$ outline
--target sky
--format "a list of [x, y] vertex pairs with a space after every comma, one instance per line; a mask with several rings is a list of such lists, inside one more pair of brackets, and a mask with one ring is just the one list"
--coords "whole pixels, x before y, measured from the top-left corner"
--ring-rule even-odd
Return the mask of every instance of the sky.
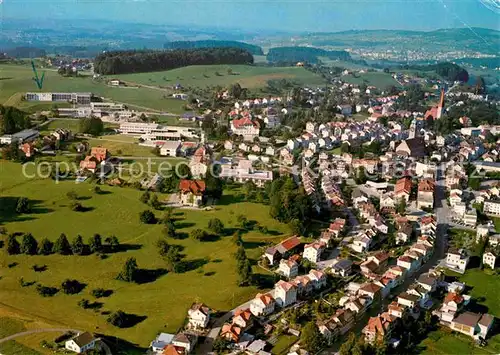
[[277, 30], [293, 32], [329, 32], [349, 30], [376, 29], [429, 30], [441, 28], [474, 27], [482, 27], [500, 30], [500, 0], [4, 0], [0, 7], [0, 17], [21, 19], [72, 19], [117, 20], [129, 22], [168, 25], [188, 25], [209, 28], [231, 28], [254, 31], [263, 30]]

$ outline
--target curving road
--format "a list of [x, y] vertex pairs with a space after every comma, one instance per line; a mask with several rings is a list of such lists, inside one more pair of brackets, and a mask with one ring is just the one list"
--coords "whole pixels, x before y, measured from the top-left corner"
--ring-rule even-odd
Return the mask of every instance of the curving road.
[[38, 333], [51, 332], [66, 332], [83, 333], [83, 331], [79, 330], [72, 329], [66, 328], [45, 328], [41, 329], [35, 329], [18, 333], [8, 336], [4, 338], [0, 339], [0, 343], [6, 342], [12, 340], [13, 340], [18, 337], [34, 334]]

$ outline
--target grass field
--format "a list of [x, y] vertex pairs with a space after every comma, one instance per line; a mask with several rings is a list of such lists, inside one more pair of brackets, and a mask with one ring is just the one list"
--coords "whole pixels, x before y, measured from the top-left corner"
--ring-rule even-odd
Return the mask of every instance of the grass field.
[[498, 340], [491, 344], [496, 339], [490, 339], [488, 347], [480, 348], [474, 345], [474, 342], [469, 338], [464, 335], [456, 333], [452, 333], [447, 329], [443, 328], [433, 332], [418, 346], [419, 354], [426, 355], [460, 355], [471, 354], [475, 355], [498, 354], [500, 351]]
[[341, 77], [342, 80], [349, 83], [359, 85], [364, 83], [369, 86], [374, 86], [381, 89], [385, 89], [392, 85], [399, 86], [397, 82], [390, 74], [381, 72], [368, 72], [361, 74], [356, 74], [356, 77], [352, 75], [345, 75]]
[[[138, 214], [149, 207], [138, 201], [141, 191], [125, 188], [102, 187], [107, 193], [97, 195], [90, 192], [90, 183], [76, 184], [68, 181], [57, 184], [50, 180], [42, 179], [29, 180], [21, 175], [21, 165], [2, 161], [0, 168], [0, 191], [3, 198], [0, 220], [9, 232], [30, 232], [39, 240], [44, 237], [54, 240], [63, 232], [71, 240], [79, 233], [86, 239], [97, 232], [103, 236], [116, 235], [126, 250], [102, 259], [95, 255], [85, 256], [33, 256], [0, 254], [0, 309], [16, 309], [21, 316], [48, 322], [53, 325], [100, 332], [120, 337], [145, 347], [158, 331], [175, 332], [182, 324], [188, 308], [192, 302], [201, 301], [218, 310], [227, 310], [251, 298], [258, 290], [256, 286], [240, 288], [236, 286], [236, 264], [232, 255], [236, 249], [228, 236], [209, 242], [200, 242], [189, 239], [171, 240], [171, 244], [181, 245], [192, 270], [179, 274], [167, 274], [143, 284], [130, 284], [114, 279], [127, 258], [135, 257], [140, 268], [156, 271], [166, 266], [157, 253], [155, 243], [161, 235], [161, 225], [144, 225], [139, 223]], [[268, 207], [238, 201], [237, 191], [231, 190], [213, 211], [177, 210], [176, 215], [178, 232], [187, 233], [194, 228], [206, 228], [210, 218], [219, 217], [228, 228], [235, 228], [237, 216], [252, 211], [251, 219], [268, 227], [270, 233], [265, 235], [253, 229], [242, 236], [250, 258], [257, 258], [261, 253], [261, 247], [267, 242], [275, 243], [288, 234], [288, 227], [268, 217]], [[118, 329], [107, 324], [105, 315], [80, 308], [77, 304], [82, 297], [93, 300], [89, 291], [99, 287], [115, 291], [109, 298], [102, 299], [102, 311], [120, 310], [146, 318], [132, 328]], [[54, 296], [45, 298], [38, 295], [33, 286], [22, 288], [18, 282], [22, 276], [26, 282], [34, 281], [43, 285], [58, 287], [65, 278], [77, 279], [87, 285], [79, 295], [65, 295], [60, 292]], [[13, 199], [20, 196], [28, 197], [33, 203], [32, 214], [19, 216], [10, 213]], [[86, 212], [73, 212], [68, 207], [67, 192], [74, 190], [81, 198], [81, 203], [90, 210]], [[34, 272], [31, 267], [35, 265], [46, 265], [47, 272]], [[16, 267], [8, 268], [11, 263], [17, 263]]]
[[[116, 76], [123, 81], [155, 86], [173, 86], [180, 84], [185, 87], [200, 87], [215, 86], [219, 85], [225, 87], [236, 82], [245, 88], [256, 89], [265, 87], [268, 80], [279, 79], [286, 79], [298, 82], [307, 85], [321, 85], [324, 83], [321, 77], [302, 68], [296, 67], [263, 67], [243, 65], [203, 65], [199, 66], [192, 66], [166, 71], [120, 75]], [[232, 70], [232, 75], [228, 74], [228, 69]]]
[[[119, 88], [106, 86], [105, 81], [99, 82], [93, 81], [91, 77], [67, 78], [61, 76], [54, 71], [46, 71], [42, 92], [91, 92], [98, 96], [104, 97], [114, 101], [153, 109], [161, 111], [166, 111], [174, 113], [182, 113], [185, 102], [178, 100], [162, 97], [165, 95], [170, 96], [161, 90], [142, 88]], [[37, 102], [28, 102], [20, 100], [25, 92], [33, 92], [38, 90], [32, 79], [33, 75], [31, 67], [18, 65], [2, 64], [0, 67], [0, 104], [6, 103], [11, 106], [17, 106], [21, 108], [28, 109], [35, 105], [40, 106], [41, 104]], [[50, 105], [42, 104], [46, 108], [52, 107]]]

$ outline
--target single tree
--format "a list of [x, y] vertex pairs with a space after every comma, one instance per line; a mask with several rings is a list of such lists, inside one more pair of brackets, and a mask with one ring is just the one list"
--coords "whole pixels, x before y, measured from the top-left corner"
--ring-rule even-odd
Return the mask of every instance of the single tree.
[[170, 247], [165, 257], [166, 267], [169, 272], [180, 272], [182, 267], [181, 263], [181, 259], [182, 259], [179, 251], [177, 247]]
[[161, 203], [160, 203], [157, 195], [155, 194], [153, 194], [150, 200], [150, 205], [156, 210], [160, 210], [161, 208]]
[[190, 232], [190, 237], [195, 240], [202, 241], [207, 237], [207, 233], [204, 230], [200, 229], [195, 229]]
[[53, 252], [59, 254], [64, 255], [68, 255], [72, 254], [71, 247], [65, 234], [61, 234], [54, 244], [53, 248]]
[[31, 255], [36, 255], [38, 251], [38, 244], [37, 240], [33, 237], [31, 233], [28, 233], [23, 236], [23, 238], [21, 246], [21, 253]]
[[150, 210], [146, 210], [142, 212], [141, 212], [139, 216], [141, 222], [145, 224], [155, 224], [156, 222], [156, 218], [154, 214]]
[[96, 253], [101, 252], [103, 248], [102, 243], [102, 239], [100, 235], [98, 234], [94, 234], [89, 240], [89, 248], [91, 253]]
[[128, 282], [135, 282], [137, 278], [139, 269], [135, 258], [129, 258], [125, 263], [120, 273], [117, 278], [120, 280]]
[[48, 255], [52, 254], [53, 250], [53, 243], [46, 238], [45, 238], [40, 242], [39, 253], [41, 255]]
[[61, 287], [64, 293], [67, 294], [76, 294], [80, 292], [84, 287], [86, 285], [81, 284], [78, 280], [74, 280], [66, 279], [66, 280], [62, 282]]
[[107, 322], [119, 328], [121, 328], [127, 325], [127, 317], [126, 313], [120, 310], [117, 311], [112, 313], [111, 313], [107, 319]]
[[16, 208], [16, 212], [20, 214], [27, 213], [31, 212], [30, 211], [30, 206], [29, 201], [28, 199], [24, 197], [21, 197], [17, 199]]
[[119, 245], [119, 241], [117, 237], [113, 235], [114, 236], [107, 237], [105, 240], [105, 241], [108, 245], [111, 251], [114, 252], [118, 250]]
[[19, 242], [18, 242], [16, 237], [14, 236], [16, 235], [9, 235], [7, 243], [7, 253], [10, 255], [15, 255], [20, 254], [21, 251]]
[[224, 225], [222, 221], [220, 219], [216, 218], [213, 218], [209, 220], [208, 227], [214, 233], [219, 235], [223, 233], [224, 229]]
[[241, 286], [247, 286], [251, 284], [252, 282], [252, 269], [250, 261], [247, 258], [243, 261], [238, 263], [238, 285]]
[[81, 235], [77, 235], [73, 241], [71, 245], [71, 249], [73, 254], [78, 255], [83, 255], [85, 252], [85, 245], [83, 241], [83, 237]]
[[151, 195], [149, 191], [147, 190], [141, 195], [140, 200], [140, 201], [146, 204], [149, 202]]
[[158, 252], [161, 257], [165, 257], [167, 254], [170, 247], [170, 246], [167, 241], [163, 238], [161, 238], [157, 241], [156, 245], [158, 250]]
[[167, 237], [173, 238], [175, 239], [177, 237], [176, 230], [174, 223], [172, 220], [167, 220], [164, 224], [163, 230], [163, 234]]

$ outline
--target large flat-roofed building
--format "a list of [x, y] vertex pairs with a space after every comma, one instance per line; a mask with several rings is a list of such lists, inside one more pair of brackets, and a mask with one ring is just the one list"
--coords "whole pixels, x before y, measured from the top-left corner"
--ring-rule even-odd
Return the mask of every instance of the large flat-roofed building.
[[122, 123], [121, 123], [119, 128], [119, 132], [123, 134], [127, 134], [138, 135], [149, 134], [154, 130], [158, 129], [161, 125], [153, 123], [130, 122], [124, 122]]
[[85, 105], [89, 105], [91, 102], [92, 93], [66, 93], [44, 92], [45, 93], [28, 92], [25, 96], [26, 100], [29, 101], [57, 102], [68, 102]]
[[184, 139], [200, 139], [200, 133], [199, 129], [189, 127], [173, 126], [163, 126], [153, 123], [129, 122], [124, 122], [120, 124], [119, 132], [123, 134], [140, 135], [144, 142], [149, 143], [172, 141], [181, 141]]
[[35, 139], [40, 135], [39, 131], [31, 129], [27, 129], [13, 134], [5, 135], [0, 137], [0, 144], [9, 144], [17, 142], [22, 143], [33, 141]]

